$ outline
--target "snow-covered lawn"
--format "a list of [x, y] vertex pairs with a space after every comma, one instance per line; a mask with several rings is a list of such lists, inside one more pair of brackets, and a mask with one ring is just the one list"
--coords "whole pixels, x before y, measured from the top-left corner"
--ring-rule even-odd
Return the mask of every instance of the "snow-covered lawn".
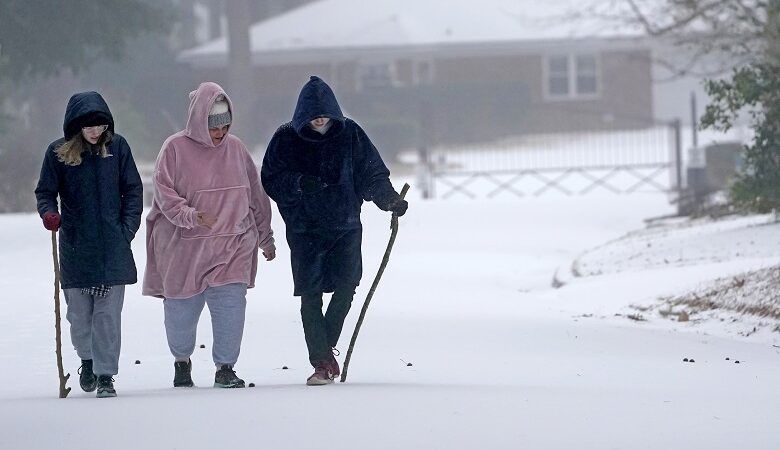
[[571, 267], [572, 273], [585, 278], [595, 276], [599, 279], [630, 279], [638, 276], [660, 287], [655, 297], [638, 298], [623, 314], [636, 320], [684, 322], [674, 326], [685, 326], [700, 332], [726, 336], [733, 335], [749, 336], [757, 334], [757, 341], [780, 343], [780, 229], [780, 223], [774, 214], [758, 216], [732, 216], [719, 219], [674, 219], [656, 222], [648, 228], [635, 231], [587, 251], [575, 260]]
[[[508, 201], [413, 201], [401, 225], [392, 258], [363, 325], [346, 383], [320, 387], [305, 387], [308, 365], [297, 303], [294, 298], [283, 225], [278, 215], [273, 219], [279, 248], [277, 261], [261, 265], [257, 288], [250, 291], [247, 323], [238, 374], [257, 387], [231, 391], [214, 389], [209, 314], [201, 318], [198, 348], [193, 358], [196, 389], [172, 389], [173, 366], [165, 340], [161, 301], [141, 296], [138, 284], [127, 288], [123, 325], [123, 345], [116, 399], [97, 399], [80, 391], [76, 380], [78, 363], [65, 330], [63, 348], [73, 390], [67, 399], [58, 399], [54, 344], [51, 253], [49, 236], [35, 215], [0, 215], [0, 284], [3, 312], [0, 317], [0, 448], [17, 449], [444, 449], [709, 449], [775, 449], [780, 447], [780, 350], [776, 333], [767, 330], [745, 337], [721, 326], [719, 321], [677, 323], [647, 309], [648, 321], [628, 320], [634, 305], [654, 305], [659, 298], [685, 294], [707, 281], [778, 264], [780, 252], [763, 241], [779, 235], [756, 225], [747, 233], [762, 242], [740, 246], [759, 250], [738, 258], [716, 238], [689, 234], [697, 249], [717, 248], [689, 264], [677, 263], [678, 245], [649, 231], [636, 234], [609, 249], [604, 244], [643, 227], [643, 219], [673, 212], [662, 194], [628, 196], [545, 197]], [[364, 207], [364, 277], [340, 344], [343, 358], [358, 313], [389, 236], [389, 217], [369, 204]], [[576, 259], [582, 273], [557, 290], [550, 287], [554, 271], [567, 272]], [[133, 245], [140, 272], [145, 260], [142, 229]]]

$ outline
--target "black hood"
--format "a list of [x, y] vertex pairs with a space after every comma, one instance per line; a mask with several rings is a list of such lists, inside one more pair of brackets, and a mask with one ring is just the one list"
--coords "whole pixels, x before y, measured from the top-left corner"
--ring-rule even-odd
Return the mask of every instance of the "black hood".
[[[336, 135], [342, 131], [344, 127], [345, 118], [340, 108], [336, 98], [332, 90], [323, 80], [316, 76], [311, 76], [300, 92], [292, 122], [294, 128], [298, 135], [307, 140], [325, 140]], [[333, 122], [328, 132], [322, 135], [308, 127], [309, 122], [319, 117], [327, 117]]]
[[63, 129], [65, 138], [69, 139], [78, 134], [82, 127], [109, 124], [109, 130], [114, 134], [114, 124], [113, 117], [107, 104], [99, 93], [92, 91], [74, 94], [70, 99], [67, 106], [63, 125]]

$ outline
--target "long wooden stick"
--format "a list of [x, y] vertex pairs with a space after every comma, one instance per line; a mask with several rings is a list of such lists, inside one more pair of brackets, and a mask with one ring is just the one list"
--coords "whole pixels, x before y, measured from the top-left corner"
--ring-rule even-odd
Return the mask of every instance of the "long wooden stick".
[[[398, 218], [394, 213], [391, 218], [391, 235], [382, 261], [377, 274], [369, 291], [363, 306], [349, 345], [340, 379], [342, 383], [346, 381], [349, 363], [351, 358], [359, 331], [363, 322], [370, 302], [376, 289], [387, 264], [389, 260], [390, 254], [395, 241], [398, 229]], [[408, 183], [405, 183], [400, 193], [400, 198], [403, 199], [410, 187]]]
[[56, 231], [51, 231], [52, 251], [55, 277], [54, 286], [55, 316], [56, 348], [56, 353], [59, 381], [59, 398], [66, 398], [72, 388], [65, 386], [71, 374], [64, 375], [61, 347], [61, 325], [60, 302], [60, 274], [58, 258], [58, 251]]

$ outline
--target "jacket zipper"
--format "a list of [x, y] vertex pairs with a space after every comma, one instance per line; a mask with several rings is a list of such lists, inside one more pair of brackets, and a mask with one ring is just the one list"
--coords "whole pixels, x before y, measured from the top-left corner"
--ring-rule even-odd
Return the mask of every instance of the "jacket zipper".
[[91, 153], [90, 157], [93, 161], [95, 169], [93, 172], [94, 176], [95, 192], [97, 196], [98, 212], [98, 228], [100, 245], [102, 262], [103, 262], [101, 269], [101, 284], [104, 284], [106, 280], [106, 248], [103, 229], [103, 211], [102, 198], [100, 193], [99, 172], [100, 168], [99, 161], [99, 156]]

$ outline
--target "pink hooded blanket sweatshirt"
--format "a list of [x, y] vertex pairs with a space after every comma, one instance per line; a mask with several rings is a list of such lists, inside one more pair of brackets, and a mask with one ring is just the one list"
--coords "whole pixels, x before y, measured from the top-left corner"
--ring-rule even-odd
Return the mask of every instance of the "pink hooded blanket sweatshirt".
[[[143, 283], [143, 295], [170, 298], [186, 298], [199, 294], [209, 287], [235, 283], [244, 283], [254, 288], [258, 262], [258, 247], [266, 251], [275, 249], [271, 221], [271, 208], [269, 199], [262, 187], [257, 169], [245, 145], [236, 137], [228, 133], [218, 145], [213, 144], [208, 131], [208, 112], [217, 97], [223, 94], [233, 115], [232, 103], [219, 85], [206, 81], [190, 94], [191, 100], [186, 128], [168, 138], [164, 143], [156, 161], [154, 176], [154, 202], [146, 220], [147, 261]], [[209, 213], [218, 219], [211, 229], [196, 224], [197, 212]]]

